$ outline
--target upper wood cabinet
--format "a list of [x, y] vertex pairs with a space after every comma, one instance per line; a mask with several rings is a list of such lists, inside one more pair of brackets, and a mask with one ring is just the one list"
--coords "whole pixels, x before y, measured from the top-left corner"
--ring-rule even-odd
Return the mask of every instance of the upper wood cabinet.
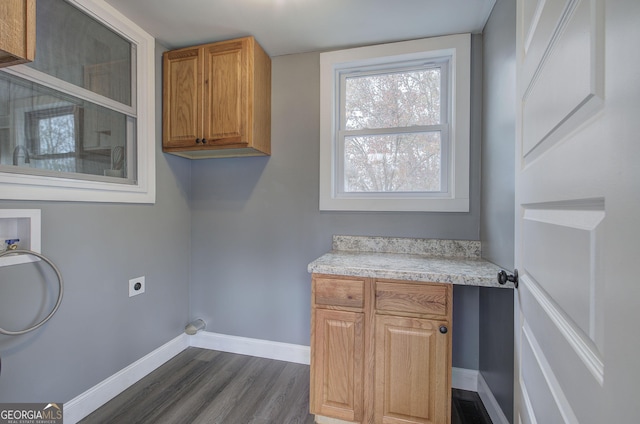
[[33, 61], [35, 57], [36, 19], [36, 11], [35, 0], [2, 0], [0, 3], [0, 67], [4, 67]]
[[218, 157], [270, 155], [271, 113], [271, 60], [253, 37], [236, 39], [164, 52], [163, 99], [163, 151], [192, 159]]

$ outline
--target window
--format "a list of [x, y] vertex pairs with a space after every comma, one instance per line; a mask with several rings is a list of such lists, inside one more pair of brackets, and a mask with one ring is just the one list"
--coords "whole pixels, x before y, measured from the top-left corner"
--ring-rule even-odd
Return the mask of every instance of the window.
[[[82, 147], [82, 109], [71, 106], [67, 106], [26, 112], [25, 121], [25, 129], [27, 142], [22, 163], [28, 163], [32, 160], [37, 160], [49, 170], [73, 173], [77, 172], [77, 153]], [[20, 163], [19, 158], [20, 148], [15, 148], [14, 152], [13, 165], [17, 167]]]
[[31, 63], [3, 69], [0, 73], [0, 191], [2, 199], [55, 200], [153, 203], [155, 199], [155, 134], [154, 39], [102, 0], [51, 0], [36, 3], [36, 59]]
[[466, 34], [331, 52], [321, 54], [321, 117], [320, 210], [419, 211], [469, 211], [469, 145], [470, 35]]

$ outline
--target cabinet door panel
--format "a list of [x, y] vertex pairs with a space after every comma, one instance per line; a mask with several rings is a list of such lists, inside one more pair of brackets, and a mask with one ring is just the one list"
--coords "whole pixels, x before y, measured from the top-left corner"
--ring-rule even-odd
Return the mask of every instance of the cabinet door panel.
[[198, 48], [168, 52], [164, 56], [164, 98], [163, 127], [164, 147], [172, 147], [195, 146], [196, 138], [201, 138], [200, 129], [201, 112], [200, 65], [198, 54]]
[[449, 424], [451, 387], [450, 370], [451, 359], [450, 348], [450, 332], [442, 335], [439, 331], [439, 326], [446, 323], [431, 320], [377, 315], [375, 325], [375, 381], [376, 387], [375, 410], [375, 423], [394, 424], [398, 423]]
[[248, 52], [245, 41], [240, 40], [232, 42], [213, 45], [205, 48], [204, 56], [205, 60], [204, 70], [205, 110], [204, 133], [207, 143], [235, 144], [242, 142], [246, 131], [248, 84], [247, 70]]
[[311, 407], [311, 413], [348, 421], [361, 421], [363, 412], [363, 345], [364, 314], [360, 313], [319, 309], [315, 309], [314, 355], [312, 362], [314, 401]]

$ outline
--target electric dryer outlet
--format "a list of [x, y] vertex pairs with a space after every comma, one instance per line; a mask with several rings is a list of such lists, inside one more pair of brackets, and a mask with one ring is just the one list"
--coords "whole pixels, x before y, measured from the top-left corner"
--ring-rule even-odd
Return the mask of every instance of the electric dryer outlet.
[[135, 296], [141, 294], [145, 292], [145, 276], [135, 278], [129, 280], [129, 297]]

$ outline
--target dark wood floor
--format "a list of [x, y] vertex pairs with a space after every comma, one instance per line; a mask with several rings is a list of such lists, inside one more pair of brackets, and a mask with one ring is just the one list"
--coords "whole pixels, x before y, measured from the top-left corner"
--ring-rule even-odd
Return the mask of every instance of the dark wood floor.
[[[81, 424], [125, 423], [130, 424], [206, 424], [314, 424], [313, 416], [308, 413], [309, 385], [309, 367], [305, 365], [195, 348], [188, 348], [84, 419]], [[452, 405], [452, 424], [487, 424], [491, 423], [476, 393], [455, 390]]]

